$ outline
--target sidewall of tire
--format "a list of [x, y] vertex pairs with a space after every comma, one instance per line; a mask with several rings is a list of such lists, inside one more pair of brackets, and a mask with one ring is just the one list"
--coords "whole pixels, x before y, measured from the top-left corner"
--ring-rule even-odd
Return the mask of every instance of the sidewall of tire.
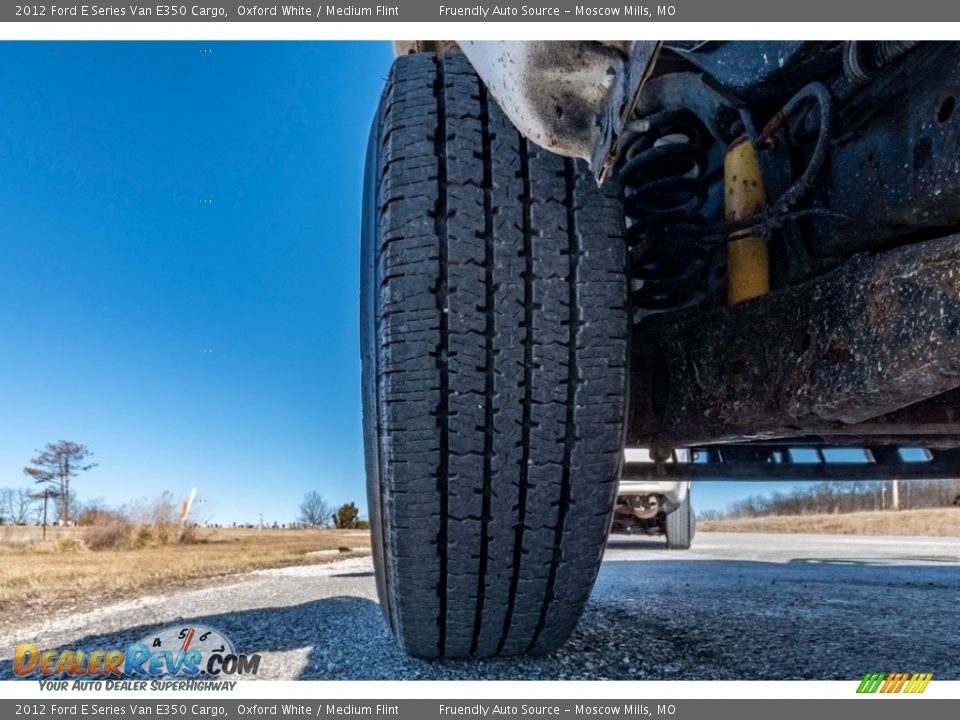
[[394, 625], [386, 575], [384, 525], [382, 513], [381, 464], [379, 437], [379, 408], [377, 387], [378, 365], [377, 340], [377, 303], [378, 187], [380, 158], [379, 143], [381, 128], [379, 108], [373, 120], [369, 136], [365, 164], [361, 227], [360, 340], [361, 344], [363, 433], [368, 511], [371, 539], [371, 552], [375, 570], [377, 594], [381, 610], [389, 626], [394, 630]]

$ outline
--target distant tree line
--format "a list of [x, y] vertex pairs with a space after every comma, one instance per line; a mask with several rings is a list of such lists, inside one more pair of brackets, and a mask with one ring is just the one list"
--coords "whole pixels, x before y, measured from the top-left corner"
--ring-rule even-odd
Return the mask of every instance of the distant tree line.
[[[775, 492], [769, 495], [756, 495], [734, 502], [722, 516], [732, 518], [747, 518], [763, 516], [854, 513], [853, 512], [878, 511], [889, 508], [891, 504], [891, 481], [839, 481], [819, 482], [814, 485], [795, 489], [789, 492]], [[914, 509], [947, 507], [960, 504], [960, 479], [943, 480], [919, 480], [899, 481], [899, 509]]]
[[[43, 491], [33, 487], [0, 487], [0, 525], [41, 525], [43, 510]], [[48, 525], [72, 525], [79, 524], [78, 517], [85, 512], [86, 505], [77, 500], [71, 489], [69, 503], [70, 519], [62, 518], [63, 505], [60, 501], [56, 491], [48, 491]]]
[[359, 511], [354, 502], [345, 503], [335, 510], [317, 491], [310, 491], [304, 497], [300, 505], [299, 522], [304, 528], [324, 528], [335, 527], [339, 529], [369, 529], [368, 522], [359, 518]]
[[[111, 509], [100, 498], [83, 504], [76, 499], [71, 483], [81, 474], [98, 466], [88, 460], [93, 454], [85, 445], [67, 440], [59, 440], [36, 451], [36, 455], [22, 472], [34, 481], [34, 488], [18, 487], [0, 487], [0, 525], [36, 525], [43, 521], [59, 525], [98, 526], [145, 525], [142, 518], [131, 519], [130, 508]], [[368, 529], [369, 523], [360, 518], [357, 506], [352, 501], [334, 509], [318, 492], [312, 491], [305, 495], [299, 509], [298, 521], [282, 527], [357, 529]], [[167, 493], [149, 509], [164, 518], [160, 521], [155, 518], [146, 524], [168, 525], [167, 515], [176, 516], [176, 505]], [[144, 508], [138, 508], [135, 514], [144, 515]], [[264, 527], [262, 517], [257, 527]], [[275, 521], [271, 527], [280, 529]], [[256, 527], [248, 524], [241, 527]]]

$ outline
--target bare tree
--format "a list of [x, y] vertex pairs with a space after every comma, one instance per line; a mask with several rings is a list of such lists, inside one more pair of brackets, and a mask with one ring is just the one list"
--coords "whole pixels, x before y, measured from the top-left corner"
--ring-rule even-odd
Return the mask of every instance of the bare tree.
[[300, 506], [299, 520], [304, 526], [313, 528], [324, 527], [329, 527], [332, 521], [333, 508], [317, 491], [311, 491], [306, 494]]
[[38, 450], [38, 455], [30, 461], [31, 465], [24, 468], [24, 473], [39, 483], [48, 483], [54, 485], [58, 490], [59, 511], [58, 516], [61, 523], [70, 521], [70, 482], [81, 473], [96, 467], [96, 463], [84, 463], [92, 454], [86, 446], [70, 441], [61, 440], [55, 443], [48, 443], [42, 451]]
[[1, 488], [0, 493], [0, 524], [23, 525], [36, 523], [39, 517], [39, 507], [36, 497], [26, 488]]

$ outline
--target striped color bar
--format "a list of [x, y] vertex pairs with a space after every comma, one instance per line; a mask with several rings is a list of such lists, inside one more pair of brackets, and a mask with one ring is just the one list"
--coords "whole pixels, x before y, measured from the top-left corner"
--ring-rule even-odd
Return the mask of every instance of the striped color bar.
[[867, 673], [863, 678], [856, 692], [869, 694], [878, 692], [887, 694], [896, 693], [923, 693], [932, 678], [932, 673]]
[[859, 693], [875, 693], [879, 688], [881, 683], [885, 677], [885, 675], [880, 673], [867, 673], [864, 677], [856, 692]]
[[903, 692], [912, 693], [923, 693], [932, 678], [932, 674], [928, 673], [922, 673], [918, 674], [914, 674], [907, 686], [907, 689]]

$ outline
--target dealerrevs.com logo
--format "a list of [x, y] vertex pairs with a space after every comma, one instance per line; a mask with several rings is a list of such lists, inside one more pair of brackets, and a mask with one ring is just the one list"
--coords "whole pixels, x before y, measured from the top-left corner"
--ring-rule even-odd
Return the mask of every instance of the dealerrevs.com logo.
[[16, 645], [13, 666], [14, 673], [21, 677], [32, 677], [76, 679], [143, 678], [218, 678], [224, 676], [254, 675], [258, 672], [261, 656], [257, 654], [246, 655], [235, 652], [233, 644], [223, 633], [208, 627], [194, 625], [168, 627], [147, 636], [123, 649], [53, 649], [41, 650], [36, 644], [24, 643]]
[[932, 678], [932, 674], [928, 673], [867, 673], [862, 680], [856, 692], [870, 694], [875, 693], [892, 694], [901, 693], [914, 694], [923, 693]]

